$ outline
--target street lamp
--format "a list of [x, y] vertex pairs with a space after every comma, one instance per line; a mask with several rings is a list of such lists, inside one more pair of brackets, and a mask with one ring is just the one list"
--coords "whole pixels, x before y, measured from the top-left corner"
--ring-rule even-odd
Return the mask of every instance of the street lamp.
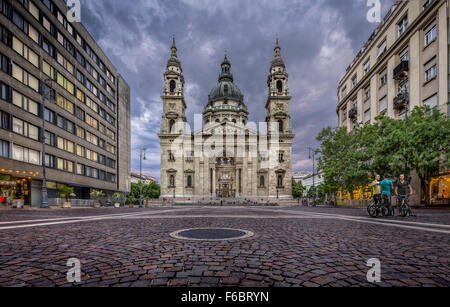
[[140, 182], [140, 195], [139, 208], [142, 208], [142, 160], [146, 160], [146, 158], [145, 153], [146, 149], [140, 149]]
[[313, 198], [313, 206], [315, 206], [316, 191], [315, 190], [315, 150], [314, 150], [310, 147], [308, 147], [309, 153], [309, 159], [311, 159], [312, 157], [313, 163], [313, 193], [314, 191]]
[[48, 78], [42, 82], [41, 80], [40, 87], [42, 98], [42, 120], [43, 118], [42, 125], [41, 137], [42, 147], [42, 159], [43, 175], [43, 179], [41, 193], [42, 197], [41, 204], [40, 208], [49, 208], [48, 197], [47, 185], [46, 176], [46, 151], [45, 122], [45, 101], [46, 97], [51, 98], [51, 86], [48, 86], [47, 83], [48, 81], [52, 82], [54, 79]]

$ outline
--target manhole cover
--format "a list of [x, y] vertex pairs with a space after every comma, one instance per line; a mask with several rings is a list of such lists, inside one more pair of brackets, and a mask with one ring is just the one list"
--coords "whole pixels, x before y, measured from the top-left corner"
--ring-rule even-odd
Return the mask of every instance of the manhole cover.
[[170, 234], [173, 238], [187, 240], [212, 241], [232, 240], [243, 239], [251, 237], [255, 234], [250, 231], [245, 230], [222, 228], [198, 228], [196, 229], [188, 229], [176, 231]]

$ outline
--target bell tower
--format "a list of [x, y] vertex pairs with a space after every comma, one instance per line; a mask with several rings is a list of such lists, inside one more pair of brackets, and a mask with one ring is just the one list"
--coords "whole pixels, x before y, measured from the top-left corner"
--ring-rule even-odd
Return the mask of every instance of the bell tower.
[[171, 50], [171, 56], [168, 61], [164, 75], [164, 91], [162, 96], [163, 106], [163, 112], [161, 128], [161, 134], [181, 134], [184, 130], [184, 123], [186, 123], [186, 105], [184, 97], [184, 77], [182, 73], [182, 67], [177, 55], [177, 49], [175, 43], [175, 37], [173, 37], [173, 42]]
[[266, 106], [267, 114], [266, 121], [268, 124], [268, 139], [270, 139], [270, 149], [271, 155], [269, 159], [271, 163], [272, 167], [268, 172], [269, 180], [269, 195], [276, 195], [277, 198], [292, 199], [292, 150], [293, 140], [295, 136], [292, 131], [290, 112], [290, 102], [291, 98], [288, 85], [288, 77], [285, 64], [281, 56], [281, 50], [277, 35], [274, 57], [271, 63], [270, 72], [267, 83], [269, 91]]
[[287, 133], [292, 133], [290, 113], [290, 96], [288, 84], [288, 79], [289, 77], [286, 71], [286, 67], [281, 56], [281, 49], [279, 45], [279, 41], [277, 36], [274, 58], [271, 63], [270, 72], [268, 79], [268, 99], [265, 107], [267, 111], [266, 123], [267, 122], [277, 123], [277, 128], [280, 134]]

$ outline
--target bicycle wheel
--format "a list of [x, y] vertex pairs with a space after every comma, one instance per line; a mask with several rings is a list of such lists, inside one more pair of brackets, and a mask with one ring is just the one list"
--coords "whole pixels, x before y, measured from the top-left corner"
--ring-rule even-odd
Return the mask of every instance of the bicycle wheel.
[[388, 207], [384, 206], [381, 207], [381, 212], [384, 217], [386, 217], [390, 215], [390, 213]]
[[409, 211], [406, 205], [402, 205], [400, 209], [400, 216], [402, 217], [406, 217]]
[[377, 217], [378, 213], [377, 210], [378, 212], [376, 205], [374, 204], [370, 204], [372, 205], [369, 205], [367, 209], [369, 216], [373, 217]]

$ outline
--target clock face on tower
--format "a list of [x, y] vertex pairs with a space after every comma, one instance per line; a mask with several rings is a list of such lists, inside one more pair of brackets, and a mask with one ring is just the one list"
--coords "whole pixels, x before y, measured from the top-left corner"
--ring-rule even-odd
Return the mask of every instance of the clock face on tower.
[[283, 105], [282, 104], [278, 104], [277, 106], [277, 110], [280, 111], [284, 110], [283, 109]]

